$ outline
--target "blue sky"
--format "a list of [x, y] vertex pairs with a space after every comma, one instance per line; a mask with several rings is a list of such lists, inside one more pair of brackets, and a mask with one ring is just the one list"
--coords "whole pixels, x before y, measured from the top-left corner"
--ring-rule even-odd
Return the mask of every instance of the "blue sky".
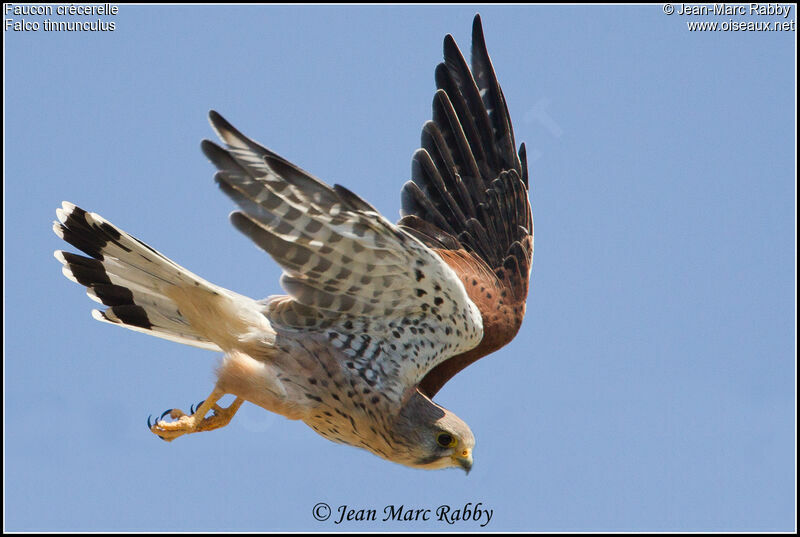
[[[687, 21], [732, 19], [665, 15], [661, 5], [633, 7], [140, 7], [122, 5], [117, 15], [69, 19], [115, 21], [116, 31], [101, 33], [5, 32], [5, 189], [4, 522], [6, 530], [481, 530], [475, 521], [447, 525], [434, 516], [440, 504], [461, 510], [468, 503], [494, 510], [487, 530], [794, 530], [795, 496], [796, 32], [688, 32]], [[429, 119], [443, 36], [450, 32], [467, 52], [474, 12], [482, 13], [488, 47], [506, 97], [517, 137], [528, 145], [536, 245], [527, 317], [513, 343], [460, 373], [435, 398], [469, 423], [477, 438], [473, 472], [412, 470], [319, 437], [308, 427], [246, 404], [226, 429], [162, 443], [145, 429], [146, 417], [172, 407], [186, 408], [211, 392], [217, 355], [95, 322], [84, 290], [63, 278], [51, 251], [65, 247], [50, 230], [62, 199], [95, 211], [210, 281], [258, 298], [279, 292], [279, 267], [226, 221], [233, 204], [213, 185], [213, 167], [198, 150], [201, 138], [214, 138], [205, 115], [215, 108], [240, 129], [329, 183], [342, 183], [394, 220], [423, 122]], [[382, 522], [384, 507], [432, 509], [429, 521]], [[333, 523], [342, 507], [376, 510], [376, 521]], [[335, 516], [322, 523], [311, 516], [317, 502], [328, 503]], [[781, 18], [738, 16], [735, 20], [777, 20]]]

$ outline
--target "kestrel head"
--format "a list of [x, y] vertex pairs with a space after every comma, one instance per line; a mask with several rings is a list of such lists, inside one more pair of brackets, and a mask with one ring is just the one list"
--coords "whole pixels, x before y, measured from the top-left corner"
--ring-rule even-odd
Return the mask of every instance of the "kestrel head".
[[472, 453], [475, 443], [474, 435], [468, 425], [453, 413], [436, 404], [417, 390], [413, 390], [393, 423], [392, 437], [397, 440], [392, 447], [391, 460], [412, 467], [424, 469], [439, 469], [451, 467], [461, 468], [469, 473], [473, 462]]

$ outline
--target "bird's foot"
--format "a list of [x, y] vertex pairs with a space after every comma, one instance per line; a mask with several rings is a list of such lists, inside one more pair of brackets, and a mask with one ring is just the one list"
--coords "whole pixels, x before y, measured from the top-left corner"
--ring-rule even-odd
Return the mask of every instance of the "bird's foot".
[[[208, 398], [199, 404], [196, 410], [192, 404], [192, 414], [188, 415], [179, 409], [172, 409], [165, 411], [155, 423], [151, 423], [151, 417], [148, 418], [148, 429], [165, 441], [171, 441], [182, 435], [213, 430], [223, 427], [229, 423], [244, 401], [237, 397], [229, 407], [220, 407], [216, 402], [225, 394], [216, 390]], [[165, 421], [166, 416], [175, 421]], [[212, 415], [206, 416], [210, 411]]]

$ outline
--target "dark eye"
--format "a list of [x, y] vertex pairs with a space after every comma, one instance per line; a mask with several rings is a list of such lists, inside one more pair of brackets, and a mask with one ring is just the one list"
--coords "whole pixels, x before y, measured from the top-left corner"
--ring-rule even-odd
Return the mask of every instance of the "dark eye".
[[437, 442], [440, 447], [446, 448], [453, 447], [456, 443], [455, 439], [449, 434], [445, 433], [440, 433], [437, 437]]

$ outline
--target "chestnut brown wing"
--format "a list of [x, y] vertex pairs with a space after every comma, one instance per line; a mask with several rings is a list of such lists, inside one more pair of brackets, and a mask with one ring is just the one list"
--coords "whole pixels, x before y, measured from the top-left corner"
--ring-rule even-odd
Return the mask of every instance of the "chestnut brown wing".
[[476, 14], [472, 30], [471, 71], [451, 35], [444, 39], [444, 61], [436, 69], [437, 90], [433, 102], [433, 118], [424, 125], [419, 149], [412, 158], [412, 179], [403, 186], [400, 226], [437, 252], [459, 276], [473, 302], [479, 307], [484, 322], [484, 335], [480, 344], [471, 350], [450, 358], [430, 371], [419, 384], [421, 391], [431, 397], [453, 376], [471, 363], [508, 343], [517, 334], [524, 315], [533, 249], [533, 228], [529, 198], [526, 155], [524, 143], [516, 153], [514, 134], [506, 103], [486, 49], [480, 17]]

